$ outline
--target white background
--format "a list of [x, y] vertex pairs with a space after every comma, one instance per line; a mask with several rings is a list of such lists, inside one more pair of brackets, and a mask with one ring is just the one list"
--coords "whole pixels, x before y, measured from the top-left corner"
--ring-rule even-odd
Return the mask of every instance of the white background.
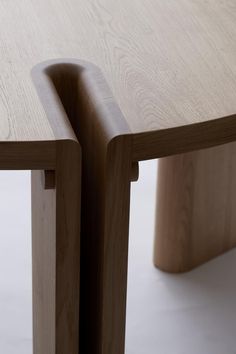
[[[138, 182], [132, 184], [129, 269], [126, 354], [236, 354], [236, 251], [234, 250], [188, 273], [180, 275], [168, 275], [154, 268], [152, 261], [156, 175], [156, 161], [140, 163], [140, 177]], [[0, 354], [32, 354], [31, 283], [31, 246], [30, 203], [30, 172], [22, 172], [0, 171], [0, 332]]]

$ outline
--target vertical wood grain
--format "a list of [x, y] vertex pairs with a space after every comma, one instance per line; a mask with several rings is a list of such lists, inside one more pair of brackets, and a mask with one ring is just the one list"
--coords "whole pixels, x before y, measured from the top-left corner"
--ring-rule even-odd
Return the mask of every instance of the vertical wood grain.
[[91, 151], [90, 160], [85, 159], [83, 166], [82, 203], [83, 207], [82, 216], [82, 234], [81, 238], [82, 244], [82, 273], [81, 292], [82, 296], [80, 348], [82, 353], [101, 354], [119, 354], [124, 352], [125, 334], [126, 310], [127, 271], [128, 249], [130, 186], [131, 165], [130, 156], [130, 140], [123, 137], [112, 142], [105, 154], [96, 159], [98, 151]]
[[33, 354], [39, 354], [44, 353], [51, 354], [55, 354], [55, 305], [56, 283], [56, 190], [44, 190], [41, 177], [41, 171], [32, 171], [31, 186], [32, 184], [32, 252], [33, 274]]
[[80, 243], [79, 231], [80, 223], [80, 152], [76, 143], [69, 141], [58, 141], [57, 146], [56, 179], [56, 189], [45, 190], [42, 182], [41, 171], [32, 171], [32, 234], [33, 240], [32, 244], [33, 250], [33, 316], [34, 354], [78, 354], [79, 314], [79, 277]]
[[138, 167], [136, 162], [132, 160], [132, 141], [129, 128], [100, 70], [92, 64], [72, 59], [65, 63], [59, 60], [43, 63], [37, 67], [34, 73], [35, 82], [38, 87], [41, 99], [48, 114], [52, 114], [52, 107], [49, 103], [48, 96], [51, 92], [54, 103], [60, 102], [60, 113], [63, 112], [68, 117], [82, 148], [82, 189], [81, 244], [81, 276], [80, 327], [80, 353], [99, 354], [121, 354], [124, 350], [126, 302], [129, 216], [130, 186], [131, 179], [135, 180], [138, 176]]
[[156, 212], [156, 233], [154, 251], [154, 262], [157, 267], [169, 272], [176, 272], [187, 271], [200, 264], [207, 261], [236, 246], [236, 143], [231, 143], [220, 146], [160, 159], [158, 169], [157, 207]]

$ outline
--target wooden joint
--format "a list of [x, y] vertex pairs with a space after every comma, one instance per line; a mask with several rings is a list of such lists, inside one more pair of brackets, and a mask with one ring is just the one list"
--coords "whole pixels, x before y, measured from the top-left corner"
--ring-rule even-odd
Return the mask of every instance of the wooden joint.
[[42, 174], [42, 183], [45, 190], [55, 189], [56, 182], [55, 179], [55, 170], [43, 170], [41, 176]]
[[131, 179], [130, 177], [131, 182], [136, 182], [138, 180], [139, 176], [139, 163], [137, 162], [132, 162], [131, 171]]

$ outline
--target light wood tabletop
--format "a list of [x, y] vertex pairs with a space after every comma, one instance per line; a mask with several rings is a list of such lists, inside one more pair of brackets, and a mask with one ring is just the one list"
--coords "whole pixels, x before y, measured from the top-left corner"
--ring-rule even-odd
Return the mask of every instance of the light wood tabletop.
[[98, 0], [88, 1], [77, 0], [49, 1], [23, 0], [19, 1], [0, 2], [0, 56], [1, 62], [0, 85], [0, 140], [38, 140], [53, 139], [54, 135], [35, 91], [29, 74], [33, 66], [39, 62], [54, 58], [77, 58], [86, 60], [95, 64], [101, 69], [126, 120], [132, 133], [148, 132], [208, 121], [236, 114], [236, 67], [235, 63], [236, 49], [235, 34], [236, 9], [233, 1], [198, 0], [160, 1], [155, 0], [133, 1]]
[[[236, 245], [235, 229], [236, 171], [234, 164], [236, 152], [236, 3], [232, 0], [39, 0], [22, 0], [18, 1], [0, 1], [0, 168], [25, 168], [43, 171], [43, 185], [40, 172], [32, 172], [34, 281], [35, 313], [34, 335], [35, 339], [34, 354], [68, 354], [78, 354], [78, 284], [79, 262], [81, 266], [80, 348], [83, 354], [122, 354], [124, 350], [130, 192], [130, 183], [138, 178], [138, 161], [162, 157], [159, 170], [154, 264], [167, 271], [176, 272], [189, 270]], [[82, 207], [81, 232], [79, 235], [80, 207], [80, 144], [82, 149]], [[81, 262], [79, 258], [79, 238], [81, 238]], [[52, 253], [44, 252], [52, 247]], [[38, 242], [42, 234], [43, 243]]]

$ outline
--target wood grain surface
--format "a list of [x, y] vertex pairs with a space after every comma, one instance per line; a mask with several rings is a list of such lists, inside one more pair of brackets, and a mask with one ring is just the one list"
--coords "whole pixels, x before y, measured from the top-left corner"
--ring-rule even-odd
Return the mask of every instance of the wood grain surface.
[[[30, 144], [38, 146], [38, 149], [46, 144], [54, 146], [54, 154], [51, 162], [52, 166], [48, 168], [42, 162], [40, 171], [28, 163], [28, 168], [34, 169], [32, 173], [32, 224], [33, 274], [33, 342], [34, 354], [78, 354], [79, 346], [79, 294], [80, 272], [80, 223], [81, 179], [81, 153], [80, 146], [72, 128], [68, 117], [61, 104], [56, 91], [49, 88], [49, 80], [46, 75], [37, 76], [37, 71], [33, 74], [37, 79], [37, 89], [45, 96], [44, 108], [56, 139], [48, 142], [43, 141], [22, 143], [26, 148], [30, 149]], [[32, 155], [32, 163], [36, 161], [37, 156]], [[21, 145], [15, 141], [15, 145]]]
[[62, 60], [43, 63], [35, 68], [33, 75], [41, 99], [47, 113], [51, 114], [51, 104], [48, 104], [48, 89], [54, 97], [58, 96], [58, 108], [68, 116], [82, 147], [82, 199], [81, 234], [81, 282], [80, 293], [81, 297], [80, 312], [80, 352], [95, 354], [119, 354], [124, 351], [126, 304], [129, 217], [130, 187], [130, 181], [136, 179], [138, 174], [137, 163], [133, 162], [131, 153], [132, 145], [130, 130], [100, 70], [95, 66], [81, 61], [71, 60], [66, 63]]
[[[217, 1], [213, 0], [169, 0], [165, 1], [157, 0], [132, 1], [98, 0], [85, 1], [81, 0], [24, 0], [20, 1], [0, 1], [0, 58], [1, 62], [0, 85], [0, 140], [6, 141], [37, 140], [53, 139], [54, 135], [40, 103], [30, 78], [30, 70], [35, 64], [51, 58], [66, 57], [83, 59], [92, 62], [100, 67], [127, 122], [132, 133], [159, 131], [234, 115], [236, 111], [236, 44], [235, 40], [236, 30], [236, 6], [232, 0]], [[236, 139], [228, 133], [226, 139]]]
[[[127, 272], [130, 183], [137, 175], [137, 158], [148, 158], [168, 155], [179, 152], [190, 151], [202, 145], [206, 147], [223, 143], [224, 129], [224, 118], [215, 120], [213, 126], [208, 126], [209, 130], [204, 131], [205, 122], [171, 129], [171, 134], [169, 138], [166, 130], [152, 133], [162, 134], [162, 140], [155, 142], [155, 135], [149, 146], [146, 139], [151, 133], [132, 134], [128, 125], [107, 83], [98, 67], [84, 61], [68, 59], [49, 61], [36, 66], [33, 72], [33, 78], [44, 107], [49, 116], [59, 113], [68, 117], [79, 140], [83, 151], [82, 174], [82, 220], [81, 243], [81, 286], [80, 351], [84, 353], [99, 354], [119, 354], [124, 352]], [[144, 149], [134, 150], [137, 136], [141, 137], [141, 144]], [[233, 141], [234, 133], [229, 124], [226, 129]], [[225, 118], [229, 122], [234, 126], [234, 117]], [[51, 94], [54, 100], [53, 106], [48, 100]], [[215, 255], [213, 247], [208, 255]], [[211, 173], [206, 169], [210, 183]], [[203, 151], [203, 167], [206, 162]], [[186, 243], [190, 242], [186, 233]], [[198, 253], [198, 245], [196, 245], [196, 256]], [[181, 259], [181, 250], [177, 256]]]
[[[166, 0], [122, 1], [108, 0], [42, 0], [0, 1], [0, 134], [2, 167], [35, 168], [59, 171], [59, 216], [61, 208], [67, 208], [61, 213], [64, 217], [70, 208], [68, 200], [72, 197], [71, 185], [65, 186], [65, 181], [69, 179], [67, 166], [72, 164], [70, 159], [58, 162], [61, 144], [79, 144], [66, 116], [68, 116], [82, 146], [83, 152], [82, 201], [83, 205], [82, 242], [83, 265], [82, 274], [81, 330], [84, 334], [80, 346], [91, 354], [122, 354], [124, 347], [128, 241], [129, 191], [133, 164], [142, 159], [155, 158], [204, 148], [236, 140], [236, 6], [232, 0]], [[51, 320], [55, 313], [56, 324], [51, 329], [52, 351], [65, 352], [67, 343], [71, 352], [78, 350], [74, 341], [63, 341], [63, 332], [69, 339], [76, 327], [76, 316], [71, 307], [77, 306], [72, 280], [78, 275], [73, 274], [67, 279], [66, 275], [73, 264], [77, 266], [77, 260], [71, 246], [76, 245], [75, 229], [70, 231], [72, 235], [71, 243], [63, 244], [66, 222], [63, 217], [58, 226], [58, 248], [53, 250], [59, 261], [56, 273], [57, 297], [49, 288], [45, 290], [53, 299], [52, 312], [47, 313]], [[33, 84], [30, 75], [31, 68], [38, 63], [53, 58], [79, 58], [97, 65], [101, 72], [92, 66], [74, 65], [73, 60], [67, 65], [61, 62], [48, 68], [42, 66], [40, 76], [35, 71]], [[70, 286], [68, 294], [64, 292], [63, 285], [67, 280]], [[47, 304], [43, 301], [42, 311], [46, 312]], [[67, 295], [71, 295], [75, 303], [71, 304]], [[30, 153], [31, 141], [35, 153]], [[71, 225], [76, 225], [74, 213], [73, 218]]]
[[159, 160], [158, 171], [157, 205], [156, 214], [156, 234], [154, 252], [154, 264], [163, 270], [170, 272], [180, 272], [187, 271], [229, 250], [236, 246], [236, 166], [235, 162], [236, 154], [236, 142], [216, 147], [168, 157]]
[[33, 278], [33, 354], [78, 354], [79, 336], [79, 285], [80, 263], [80, 151], [76, 143], [69, 141], [59, 141], [57, 145], [57, 157], [55, 175], [55, 186], [45, 189], [41, 171], [32, 171], [32, 248]]

